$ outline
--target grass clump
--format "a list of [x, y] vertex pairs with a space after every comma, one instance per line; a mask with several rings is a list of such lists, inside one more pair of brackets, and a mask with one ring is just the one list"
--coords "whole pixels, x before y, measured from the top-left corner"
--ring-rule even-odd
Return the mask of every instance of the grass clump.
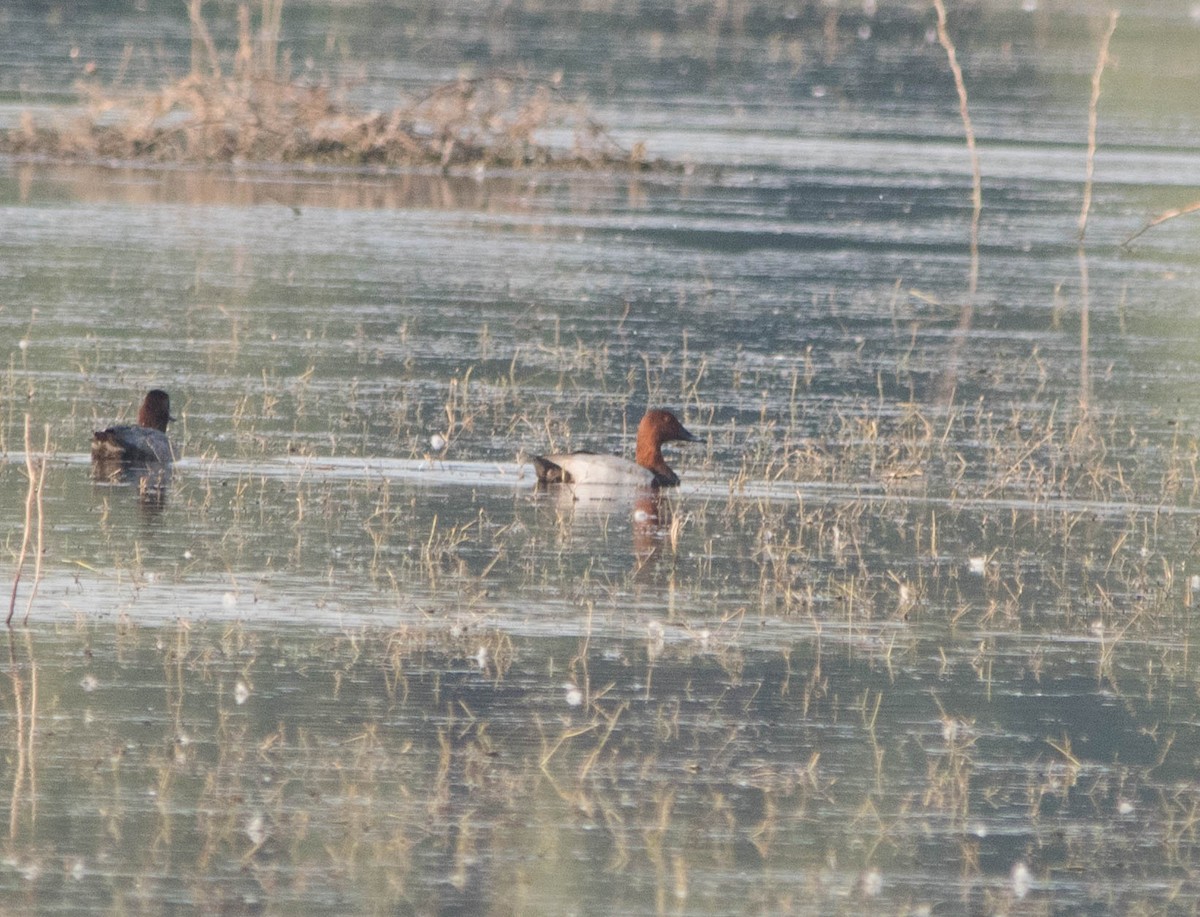
[[[0, 133], [0, 153], [86, 160], [149, 161], [159, 163], [310, 163], [349, 166], [438, 167], [649, 167], [641, 143], [625, 150], [578, 105], [563, 98], [558, 82], [509, 73], [456, 79], [388, 111], [367, 111], [346, 101], [344, 90], [292, 77], [289, 53], [279, 51], [282, 0], [265, 3], [258, 24], [245, 3], [239, 7], [237, 48], [230, 60], [222, 57], [201, 14], [201, 0], [189, 0], [192, 41], [191, 70], [186, 76], [144, 94], [120, 95], [97, 83], [80, 83], [85, 111], [68, 124], [39, 123], [27, 112], [18, 127]], [[556, 150], [541, 138], [550, 129], [569, 131], [574, 140], [569, 150]]]

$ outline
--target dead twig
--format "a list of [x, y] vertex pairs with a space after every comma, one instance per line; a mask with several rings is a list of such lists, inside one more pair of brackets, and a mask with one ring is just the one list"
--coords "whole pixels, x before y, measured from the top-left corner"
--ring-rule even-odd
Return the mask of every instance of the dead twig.
[[1168, 221], [1200, 210], [1200, 199], [1179, 208], [1170, 209], [1155, 216], [1148, 221], [1139, 229], [1124, 240], [1121, 246], [1127, 248], [1133, 241], [1150, 229]]

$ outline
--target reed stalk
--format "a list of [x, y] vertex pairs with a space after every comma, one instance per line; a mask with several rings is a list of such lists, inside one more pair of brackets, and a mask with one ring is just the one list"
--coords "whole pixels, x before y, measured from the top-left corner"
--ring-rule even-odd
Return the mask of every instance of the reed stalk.
[[49, 424], [44, 427], [44, 441], [40, 462], [35, 462], [30, 437], [30, 415], [26, 414], [24, 420], [24, 439], [26, 472], [29, 483], [26, 500], [22, 542], [14, 577], [6, 625], [11, 627], [20, 583], [29, 549], [31, 540], [35, 540], [34, 582], [27, 602], [23, 624], [27, 621], [40, 583], [44, 538], [42, 493], [46, 470], [46, 458], [49, 448]]
[[1083, 199], [1078, 225], [1078, 237], [1080, 241], [1084, 240], [1093, 194], [1093, 185], [1098, 117], [1098, 105], [1101, 88], [1101, 79], [1109, 59], [1109, 48], [1119, 17], [1119, 11], [1115, 9], [1110, 12], [1107, 27], [1101, 41], [1096, 64], [1092, 77], [1088, 114], [1087, 150]]
[[959, 106], [972, 172], [972, 212], [970, 244], [969, 303], [973, 303], [977, 288], [979, 271], [979, 256], [978, 251], [979, 229], [982, 207], [982, 189], [981, 168], [974, 129], [969, 111], [968, 96], [962, 69], [958, 61], [956, 49], [947, 29], [947, 16], [943, 0], [933, 0], [937, 16], [937, 34], [939, 42], [945, 51], [954, 80], [959, 102]]

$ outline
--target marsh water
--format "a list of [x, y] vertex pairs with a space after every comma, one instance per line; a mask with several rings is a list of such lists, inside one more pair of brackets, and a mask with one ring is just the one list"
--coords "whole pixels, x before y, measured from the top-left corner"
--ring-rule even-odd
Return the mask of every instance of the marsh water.
[[[9, 805], [0, 860], [1, 909], [18, 913], [1175, 913], [1200, 911], [1200, 678], [1190, 639], [1197, 632], [1200, 220], [1182, 216], [1124, 242], [1157, 214], [1192, 203], [1200, 178], [1195, 80], [1200, 21], [1179, 6], [1124, 5], [1101, 84], [1093, 207], [1080, 245], [1090, 84], [1109, 7], [1090, 3], [980, 3], [950, 14], [981, 157], [983, 199], [973, 285], [971, 171], [955, 89], [931, 10], [920, 4], [449, 4], [395, 10], [372, 4], [288, 4], [282, 33], [296, 69], [334, 75], [368, 106], [491, 69], [555, 78], [621, 141], [673, 164], [653, 171], [419, 172], [0, 161], [0, 497], [6, 585], [20, 573], [0, 684], [1, 780]], [[0, 120], [71, 108], [79, 76], [138, 85], [186, 69], [190, 43], [184, 7], [26, 4], [4, 9]], [[529, 455], [563, 447], [631, 453], [633, 430], [647, 404], [675, 409], [702, 442], [668, 449], [683, 486], [664, 494], [535, 490]], [[182, 458], [169, 474], [98, 479], [86, 454], [92, 430], [132, 416], [143, 391], [168, 389]], [[27, 527], [28, 457], [46, 476]], [[216, 40], [233, 33], [233, 10], [213, 11]]]

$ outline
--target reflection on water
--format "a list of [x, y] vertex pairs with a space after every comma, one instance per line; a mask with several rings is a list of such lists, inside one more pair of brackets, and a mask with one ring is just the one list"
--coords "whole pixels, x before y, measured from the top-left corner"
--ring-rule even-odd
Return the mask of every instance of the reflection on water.
[[[166, 169], [149, 175], [143, 170], [130, 167], [65, 166], [15, 164], [6, 180], [13, 183], [16, 198], [27, 203], [48, 180], [58, 194], [76, 202], [148, 207], [180, 205], [264, 209], [279, 222], [301, 217], [309, 209], [448, 211], [493, 212], [509, 218], [538, 204], [529, 194], [543, 179], [524, 174], [502, 173], [480, 176], [459, 176], [416, 172], [383, 175], [370, 171], [335, 170], [212, 172], [190, 168]], [[587, 182], [579, 180], [577, 194], [588, 195]]]
[[[84, 623], [56, 634], [10, 634], [7, 708], [15, 742], [5, 892], [36, 902], [53, 898], [83, 912], [131, 907], [146, 897], [237, 913], [298, 908], [306, 913], [497, 908], [527, 913], [561, 910], [584, 896], [625, 912], [665, 896], [694, 913], [728, 913], [729, 882], [742, 887], [756, 910], [807, 910], [801, 899], [817, 894], [828, 906], [877, 896], [915, 909], [976, 910], [1029, 895], [1059, 901], [1132, 903], [1153, 887], [1112, 867], [1132, 848], [1183, 851], [1169, 813], [1196, 800], [1184, 784], [1163, 799], [1146, 769], [1185, 770], [1198, 737], [1179, 717], [1158, 721], [1178, 737], [1165, 759], [1142, 729], [1146, 684], [1130, 672], [1121, 694], [1070, 674], [1070, 652], [1003, 639], [988, 679], [1024, 690], [988, 701], [966, 656], [948, 659], [941, 679], [925, 688], [911, 666], [928, 648], [893, 638], [891, 647], [849, 656], [811, 640], [768, 652], [740, 649], [735, 626], [702, 633], [655, 629], [595, 645], [570, 639], [527, 641], [478, 622], [432, 620], [424, 626], [323, 632], [182, 624], [149, 629]], [[964, 857], [977, 865], [972, 872], [947, 874], [944, 864]], [[1028, 889], [1010, 879], [1013, 864], [1029, 872]]]
[[[564, 485], [536, 485], [538, 498], [555, 511], [553, 526], [567, 539], [589, 539], [589, 531], [603, 532], [606, 538], [619, 538], [621, 532], [627, 532], [634, 562], [634, 580], [642, 581], [651, 578], [665, 542], [673, 536], [673, 512], [671, 498], [664, 490], [640, 487], [595, 485], [580, 486]], [[548, 520], [542, 526], [549, 528]]]
[[[0, 695], [10, 816], [0, 861], [0, 893], [26, 911], [429, 912], [925, 913], [1194, 911], [1194, 673], [1199, 491], [1196, 224], [1174, 219], [1117, 248], [1196, 173], [1192, 95], [1161, 75], [1194, 59], [1194, 24], [1177, 12], [1126, 10], [1113, 40], [1123, 66], [1106, 73], [1087, 247], [1076, 243], [1088, 83], [1107, 9], [981, 7], [952, 21], [979, 134], [984, 197], [973, 296], [968, 166], [943, 51], [927, 38], [928, 9], [863, 8], [707, 12], [642, 6], [411, 12], [445, 42], [422, 46], [448, 60], [583, 61], [564, 75], [651, 144], [695, 165], [679, 173], [412, 175], [308, 169], [140, 170], [0, 162], [0, 519], [11, 568], [25, 538], [24, 416], [48, 425], [42, 568], [29, 628], [12, 630]], [[673, 409], [707, 444], [680, 453], [681, 487], [668, 493], [536, 488], [526, 456], [585, 443], [618, 452], [648, 404]], [[171, 388], [187, 459], [173, 468], [92, 473], [85, 454], [92, 429], [150, 384]], [[362, 98], [445, 77], [412, 64], [412, 34], [351, 3], [323, 14], [298, 6], [297, 42], [352, 35], [380, 43]], [[182, 13], [107, 14], [81, 56], [111, 67], [132, 32], [149, 29], [185, 60]], [[6, 11], [25, 56], [49, 52], [67, 24]], [[39, 99], [62, 74], [32, 79]]]
[[137, 495], [139, 505], [150, 514], [161, 512], [166, 507], [172, 472], [171, 463], [134, 463], [118, 460], [92, 460], [92, 475], [94, 480], [101, 483], [130, 487]]

